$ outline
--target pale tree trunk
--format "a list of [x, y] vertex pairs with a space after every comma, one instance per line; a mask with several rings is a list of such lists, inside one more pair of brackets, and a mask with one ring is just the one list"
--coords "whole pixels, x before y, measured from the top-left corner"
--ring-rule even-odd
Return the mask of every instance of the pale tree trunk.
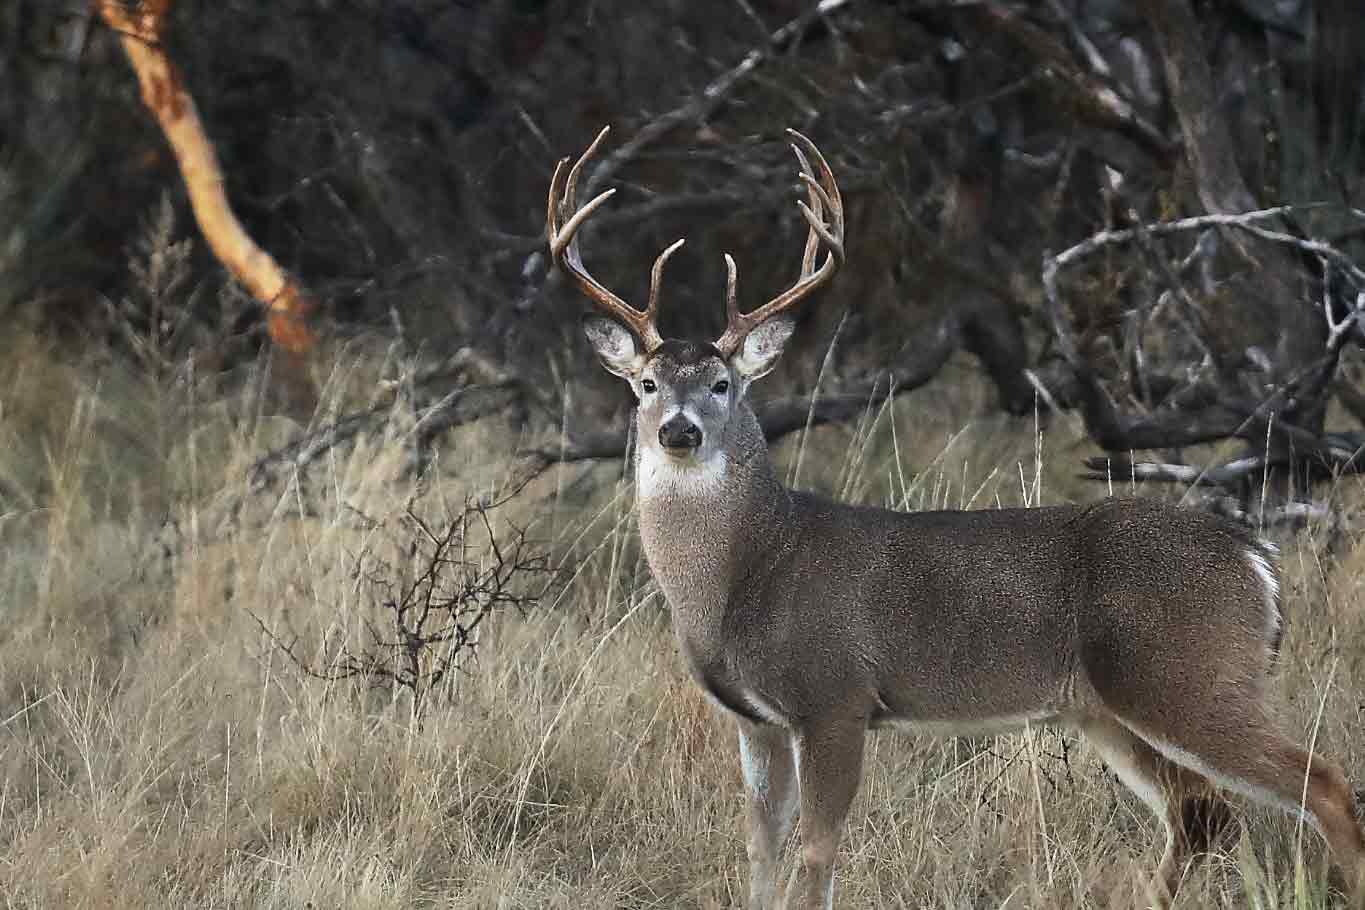
[[119, 0], [96, 0], [100, 16], [117, 34], [139, 81], [143, 103], [155, 117], [175, 156], [197, 223], [212, 252], [233, 277], [266, 309], [268, 333], [273, 343], [284, 352], [282, 367], [287, 381], [297, 387], [290, 394], [313, 398], [300, 357], [316, 344], [316, 336], [308, 321], [317, 301], [264, 250], [251, 239], [235, 215], [225, 193], [223, 172], [181, 75], [161, 41], [172, 0], [144, 0], [128, 6]]

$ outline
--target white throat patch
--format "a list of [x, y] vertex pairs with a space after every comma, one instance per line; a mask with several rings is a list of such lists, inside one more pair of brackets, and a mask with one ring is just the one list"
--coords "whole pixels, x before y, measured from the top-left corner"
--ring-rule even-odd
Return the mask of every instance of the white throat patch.
[[688, 459], [681, 460], [667, 454], [650, 445], [640, 447], [636, 465], [638, 498], [645, 500], [662, 496], [698, 498], [714, 495], [718, 490], [728, 470], [728, 460], [724, 451], [718, 451], [705, 460]]

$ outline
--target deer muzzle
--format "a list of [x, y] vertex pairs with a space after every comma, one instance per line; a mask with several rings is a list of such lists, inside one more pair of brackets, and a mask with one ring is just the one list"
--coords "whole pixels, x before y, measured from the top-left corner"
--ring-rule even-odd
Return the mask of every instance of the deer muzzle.
[[685, 416], [679, 413], [672, 416], [662, 423], [659, 429], [658, 438], [661, 447], [672, 454], [686, 454], [700, 447], [703, 437], [702, 430]]

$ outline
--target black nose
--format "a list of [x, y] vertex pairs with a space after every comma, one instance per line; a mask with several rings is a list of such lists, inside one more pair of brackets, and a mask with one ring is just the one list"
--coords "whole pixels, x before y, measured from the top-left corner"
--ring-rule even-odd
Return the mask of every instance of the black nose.
[[702, 441], [702, 431], [683, 415], [677, 414], [667, 420], [660, 426], [658, 437], [661, 446], [670, 449], [694, 449], [700, 446]]

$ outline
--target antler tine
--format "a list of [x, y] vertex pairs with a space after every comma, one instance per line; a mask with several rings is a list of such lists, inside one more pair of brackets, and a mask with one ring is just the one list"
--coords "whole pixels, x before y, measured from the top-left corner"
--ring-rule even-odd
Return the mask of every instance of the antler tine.
[[[570, 158], [566, 156], [558, 161], [551, 181], [547, 219], [553, 251], [557, 256], [570, 241], [582, 218], [562, 226], [559, 222], [561, 214], [575, 211], [577, 180], [582, 166], [595, 152], [610, 130], [610, 126], [604, 126], [595, 139], [567, 173], [566, 183], [561, 187], [560, 179]], [[609, 191], [595, 198], [583, 211], [589, 213], [614, 191]]]
[[844, 210], [841, 195], [833, 172], [824, 156], [812, 141], [794, 129], [789, 129], [788, 133], [809, 153], [819, 168], [819, 177], [810, 171], [809, 164], [797, 146], [793, 146], [805, 166], [800, 178], [829, 212], [830, 222], [828, 229], [820, 217], [820, 207], [812, 203], [813, 212], [803, 203], [798, 203], [812, 229], [820, 235], [829, 248], [828, 264], [831, 256], [841, 265], [844, 257]]
[[[832, 170], [814, 143], [796, 130], [789, 128], [788, 133], [794, 140], [792, 147], [800, 164], [800, 179], [807, 189], [808, 200], [798, 201], [798, 206], [809, 226], [800, 276], [793, 286], [748, 314], [740, 313], [736, 297], [736, 269], [730, 255], [726, 255], [728, 275], [727, 290], [727, 328], [714, 345], [725, 357], [732, 355], [749, 333], [760, 324], [794, 305], [830, 279], [844, 260], [844, 213], [842, 199]], [[824, 261], [816, 268], [819, 249], [822, 242], [827, 249]]]
[[570, 211], [576, 207], [576, 195], [577, 181], [583, 166], [593, 156], [610, 131], [610, 125], [604, 125], [592, 142], [575, 163], [568, 176], [565, 191], [565, 203]]
[[680, 238], [662, 251], [656, 259], [651, 270], [650, 287], [646, 311], [652, 321], [657, 318], [658, 294], [665, 264], [672, 255], [685, 244], [685, 239]]
[[727, 322], [731, 322], [740, 317], [737, 300], [737, 267], [735, 261], [729, 253], [725, 253], [724, 257], [727, 268], [727, 294], [726, 298]]
[[639, 339], [648, 353], [663, 344], [655, 323], [659, 282], [664, 264], [682, 243], [678, 241], [659, 255], [652, 270], [649, 303], [644, 311], [636, 308], [598, 282], [584, 266], [577, 244], [577, 232], [585, 221], [616, 192], [614, 188], [604, 191], [581, 208], [576, 209], [576, 192], [578, 178], [585, 163], [591, 158], [607, 135], [610, 128], [604, 127], [587, 149], [566, 173], [567, 157], [558, 162], [551, 181], [547, 203], [547, 228], [550, 251], [554, 260], [577, 284], [582, 292], [604, 312], [627, 326]]
[[577, 257], [576, 232], [584, 221], [599, 207], [617, 191], [613, 188], [601, 193], [581, 209], [574, 213], [570, 219], [563, 225], [551, 239], [552, 252], [558, 255], [568, 250], [573, 256]]
[[[798, 146], [793, 144], [792, 148], [800, 163], [799, 177], [808, 189], [809, 207], [798, 199], [798, 204], [809, 225], [813, 228], [823, 212], [823, 203], [816, 190], [818, 182], [813, 179], [809, 161]], [[822, 236], [812, 229], [808, 234], [803, 254], [801, 270], [797, 281], [806, 279], [813, 273]]]

